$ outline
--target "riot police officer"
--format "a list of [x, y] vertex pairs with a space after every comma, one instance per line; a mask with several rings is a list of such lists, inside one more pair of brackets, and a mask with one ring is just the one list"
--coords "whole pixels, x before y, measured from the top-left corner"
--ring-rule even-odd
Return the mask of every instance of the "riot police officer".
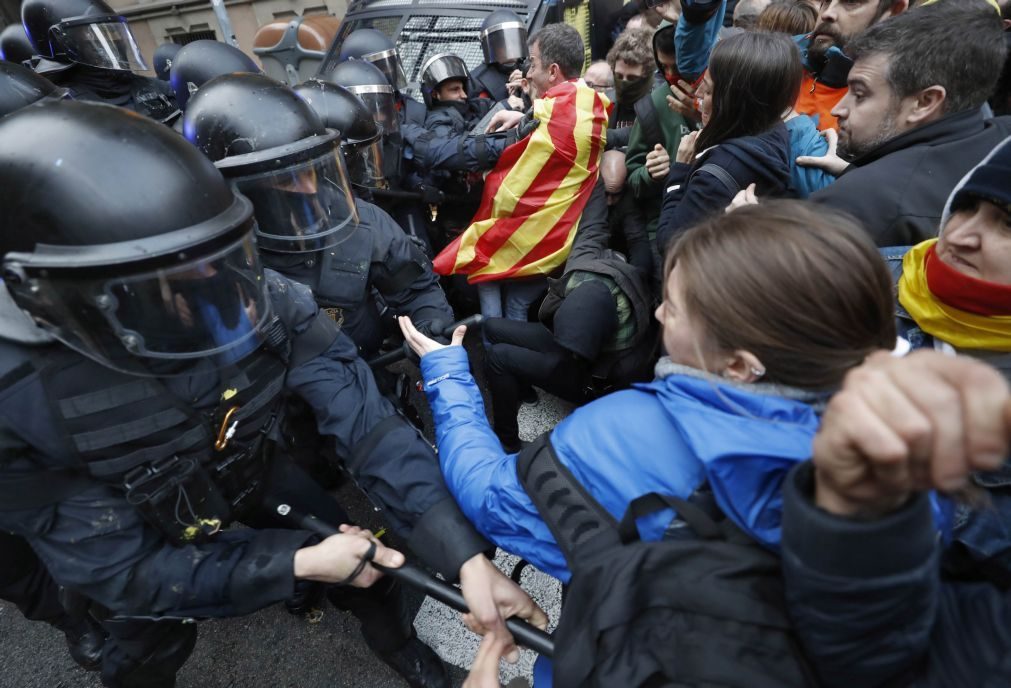
[[155, 51], [152, 61], [154, 70], [158, 79], [168, 83], [173, 63], [177, 55], [183, 46], [173, 42], [167, 42], [158, 46]]
[[0, 33], [0, 59], [18, 64], [23, 64], [31, 59], [34, 53], [34, 49], [27, 37], [23, 28], [20, 23], [15, 23], [4, 28]]
[[[25, 540], [20, 537], [0, 531], [0, 598], [15, 604], [27, 619], [44, 621], [63, 632], [72, 658], [83, 668], [90, 670], [100, 666], [104, 633], [98, 624], [78, 605], [62, 603], [58, 586]], [[65, 94], [65, 89], [60, 89], [30, 69], [14, 62], [0, 62], [0, 118], [36, 102], [61, 99]], [[0, 331], [16, 334], [27, 326], [23, 313], [10, 307], [9, 301], [0, 300]], [[29, 333], [36, 330], [31, 326]]]
[[29, 40], [40, 59], [34, 69], [58, 85], [69, 89], [74, 99], [101, 102], [124, 107], [169, 125], [179, 114], [172, 91], [163, 81], [134, 74], [133, 70], [147, 70], [146, 65], [125, 18], [116, 14], [104, 0], [24, 0], [21, 9], [22, 22]]
[[411, 128], [424, 131], [425, 108], [421, 112], [420, 122], [403, 116], [404, 110], [398, 103], [398, 94], [379, 68], [364, 59], [348, 59], [320, 72], [319, 79], [342, 86], [361, 99], [370, 111], [382, 134], [384, 175], [388, 188], [372, 188], [369, 200], [373, 200], [394, 218], [407, 235], [419, 241], [428, 255], [432, 255], [432, 246], [425, 223], [424, 210], [428, 204], [441, 200], [437, 193], [430, 197], [428, 189], [419, 189], [420, 180], [411, 176], [405, 165], [404, 130]]
[[316, 84], [302, 88], [303, 99], [286, 86], [263, 76], [236, 74], [220, 77], [205, 85], [189, 106], [183, 123], [187, 138], [215, 161], [218, 167], [253, 204], [258, 227], [258, 245], [267, 266], [311, 287], [318, 303], [357, 344], [359, 352], [367, 358], [377, 353], [384, 337], [375, 292], [397, 314], [408, 314], [430, 332], [440, 331], [455, 319], [428, 261], [385, 212], [365, 201], [355, 200], [338, 151], [339, 141], [336, 131], [328, 130], [304, 97], [310, 90], [317, 101], [355, 97], [339, 86]]
[[[340, 506], [284, 457], [282, 392], [300, 395], [316, 413], [321, 432], [347, 451], [350, 468], [421, 557], [451, 576], [462, 572], [465, 596], [472, 573], [480, 578], [490, 565], [479, 553], [488, 546], [463, 519], [443, 485], [429, 447], [383, 402], [352, 345], [316, 307], [307, 289], [259, 266], [252, 203], [234, 192], [201, 152], [164, 128], [109, 106], [58, 101], [22, 110], [0, 121], [0, 209], [6, 221], [0, 240], [7, 307], [23, 314], [17, 332], [5, 326], [0, 344], [0, 449], [7, 460], [0, 467], [0, 528], [26, 538], [56, 581], [100, 604], [110, 636], [103, 658], [103, 680], [108, 686], [169, 686], [195, 643], [195, 627], [172, 620], [244, 614], [291, 596], [296, 578], [367, 585], [377, 580], [368, 557], [392, 566], [403, 560], [360, 531], [319, 541], [304, 531], [284, 530], [272, 502], [286, 502], [335, 526], [348, 520]], [[387, 587], [344, 602], [359, 617], [369, 646], [415, 686], [447, 685], [441, 664], [386, 603]], [[233, 519], [255, 527], [222, 532]], [[82, 187], [80, 174], [96, 182]]]
[[261, 70], [249, 56], [234, 46], [214, 40], [198, 40], [185, 45], [175, 57], [168, 79], [180, 109], [185, 110], [192, 95], [207, 82], [218, 76], [233, 73], [247, 73], [260, 74]]
[[528, 58], [527, 29], [521, 18], [510, 10], [500, 9], [491, 13], [483, 20], [479, 36], [485, 59], [484, 64], [478, 66], [470, 76], [473, 86], [471, 90], [474, 96], [490, 98], [496, 101], [504, 101], [511, 95], [506, 87], [510, 74], [517, 69], [522, 69], [522, 61]]
[[403, 91], [407, 85], [407, 81], [395, 42], [378, 30], [363, 28], [352, 32], [341, 42], [335, 41], [323, 61], [317, 74], [317, 78], [338, 83], [332, 76], [331, 72], [340, 63], [350, 60], [362, 60], [370, 63], [380, 69], [389, 84], [395, 91], [397, 107], [401, 122], [410, 122], [423, 127], [426, 114], [424, 106], [416, 100], [405, 95]]

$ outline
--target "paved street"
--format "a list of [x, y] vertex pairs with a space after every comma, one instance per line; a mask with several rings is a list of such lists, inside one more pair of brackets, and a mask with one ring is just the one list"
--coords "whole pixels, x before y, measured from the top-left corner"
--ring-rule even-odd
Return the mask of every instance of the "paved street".
[[[249, 617], [201, 622], [198, 646], [178, 677], [178, 688], [343, 688], [347, 687], [392, 688], [405, 685], [370, 653], [360, 638], [354, 617], [328, 607], [317, 624], [289, 615], [282, 605], [275, 605]], [[98, 676], [78, 669], [66, 652], [62, 634], [44, 624], [26, 622], [15, 607], [0, 602], [0, 688], [99, 688]], [[414, 596], [414, 605], [419, 609], [414, 623], [420, 637], [431, 646], [453, 667], [454, 686], [462, 683], [479, 641], [458, 621], [458, 614], [433, 601]], [[521, 438], [528, 440], [549, 429], [568, 412], [568, 405], [541, 392], [539, 404], [523, 406], [520, 416]], [[530, 568], [523, 573], [523, 585], [548, 613], [553, 622], [558, 620], [560, 588], [556, 580]], [[337, 493], [354, 517], [362, 523], [374, 525], [378, 522], [368, 502], [345, 487]], [[519, 665], [507, 668], [502, 672], [503, 683], [518, 674], [529, 676], [535, 655], [525, 651]], [[497, 563], [509, 573], [516, 559], [499, 555]], [[419, 399], [422, 412], [427, 416], [424, 400]], [[472, 356], [480, 354], [470, 345]]]

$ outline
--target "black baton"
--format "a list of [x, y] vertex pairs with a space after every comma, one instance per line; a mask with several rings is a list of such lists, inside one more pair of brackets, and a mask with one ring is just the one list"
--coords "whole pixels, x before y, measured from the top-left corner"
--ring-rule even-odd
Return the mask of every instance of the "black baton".
[[[415, 565], [408, 562], [398, 568], [387, 568], [372, 561], [372, 565], [386, 575], [419, 589], [432, 598], [464, 614], [469, 613], [469, 609], [461, 592], [458, 588], [437, 578]], [[520, 619], [508, 618], [505, 623], [517, 643], [550, 658], [553, 654], [553, 640], [551, 635]], [[267, 500], [268, 505], [280, 516], [298, 528], [312, 532], [326, 538], [340, 532], [313, 516], [299, 513], [287, 504], [273, 503]]]

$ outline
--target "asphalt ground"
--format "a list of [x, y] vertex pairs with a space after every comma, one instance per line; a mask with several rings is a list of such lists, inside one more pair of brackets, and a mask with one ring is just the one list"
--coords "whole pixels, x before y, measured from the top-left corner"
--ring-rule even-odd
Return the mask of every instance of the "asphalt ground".
[[[193, 654], [178, 675], [178, 688], [348, 688], [352, 687], [391, 688], [407, 685], [369, 651], [359, 635], [357, 622], [350, 614], [327, 607], [319, 619], [291, 616], [282, 605], [276, 605], [241, 618], [202, 621], [199, 625], [199, 640]], [[68, 656], [62, 634], [44, 623], [27, 622], [14, 606], [0, 602], [0, 688], [97, 688], [102, 685], [97, 674], [82, 671]], [[433, 647], [448, 664], [455, 687], [461, 685], [480, 641], [461, 624], [458, 613], [408, 590], [412, 610], [416, 607], [415, 626], [420, 638]], [[524, 405], [520, 412], [521, 439], [530, 440], [552, 427], [571, 410], [568, 405], [540, 391], [537, 405]], [[523, 572], [522, 585], [557, 623], [560, 604], [560, 587], [557, 580], [530, 568]], [[374, 528], [382, 525], [382, 517], [354, 487], [347, 484], [334, 493], [358, 522]], [[517, 676], [529, 677], [535, 655], [525, 650], [517, 666], [503, 665], [502, 682]], [[480, 348], [474, 335], [468, 337], [468, 348], [489, 409], [487, 390], [481, 381]], [[423, 395], [418, 392], [413, 402], [422, 414], [431, 437], [431, 418]], [[496, 561], [508, 574], [517, 560], [500, 553]], [[396, 367], [418, 378], [417, 369], [403, 362]]]

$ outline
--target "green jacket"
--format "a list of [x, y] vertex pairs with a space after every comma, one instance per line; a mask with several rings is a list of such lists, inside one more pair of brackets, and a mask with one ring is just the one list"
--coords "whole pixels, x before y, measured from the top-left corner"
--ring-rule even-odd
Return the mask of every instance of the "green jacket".
[[[658, 142], [662, 144], [673, 162], [682, 137], [690, 132], [691, 128], [683, 117], [668, 108], [666, 97], [670, 92], [665, 82], [657, 85], [649, 95], [636, 103], [636, 120], [631, 129], [626, 155], [627, 185], [641, 204], [642, 211], [647, 223], [647, 231], [650, 242], [654, 241], [662, 200], [664, 179], [654, 180], [646, 170], [646, 157]], [[651, 106], [655, 117], [650, 118], [656, 123], [654, 127], [643, 124], [643, 111]]]

